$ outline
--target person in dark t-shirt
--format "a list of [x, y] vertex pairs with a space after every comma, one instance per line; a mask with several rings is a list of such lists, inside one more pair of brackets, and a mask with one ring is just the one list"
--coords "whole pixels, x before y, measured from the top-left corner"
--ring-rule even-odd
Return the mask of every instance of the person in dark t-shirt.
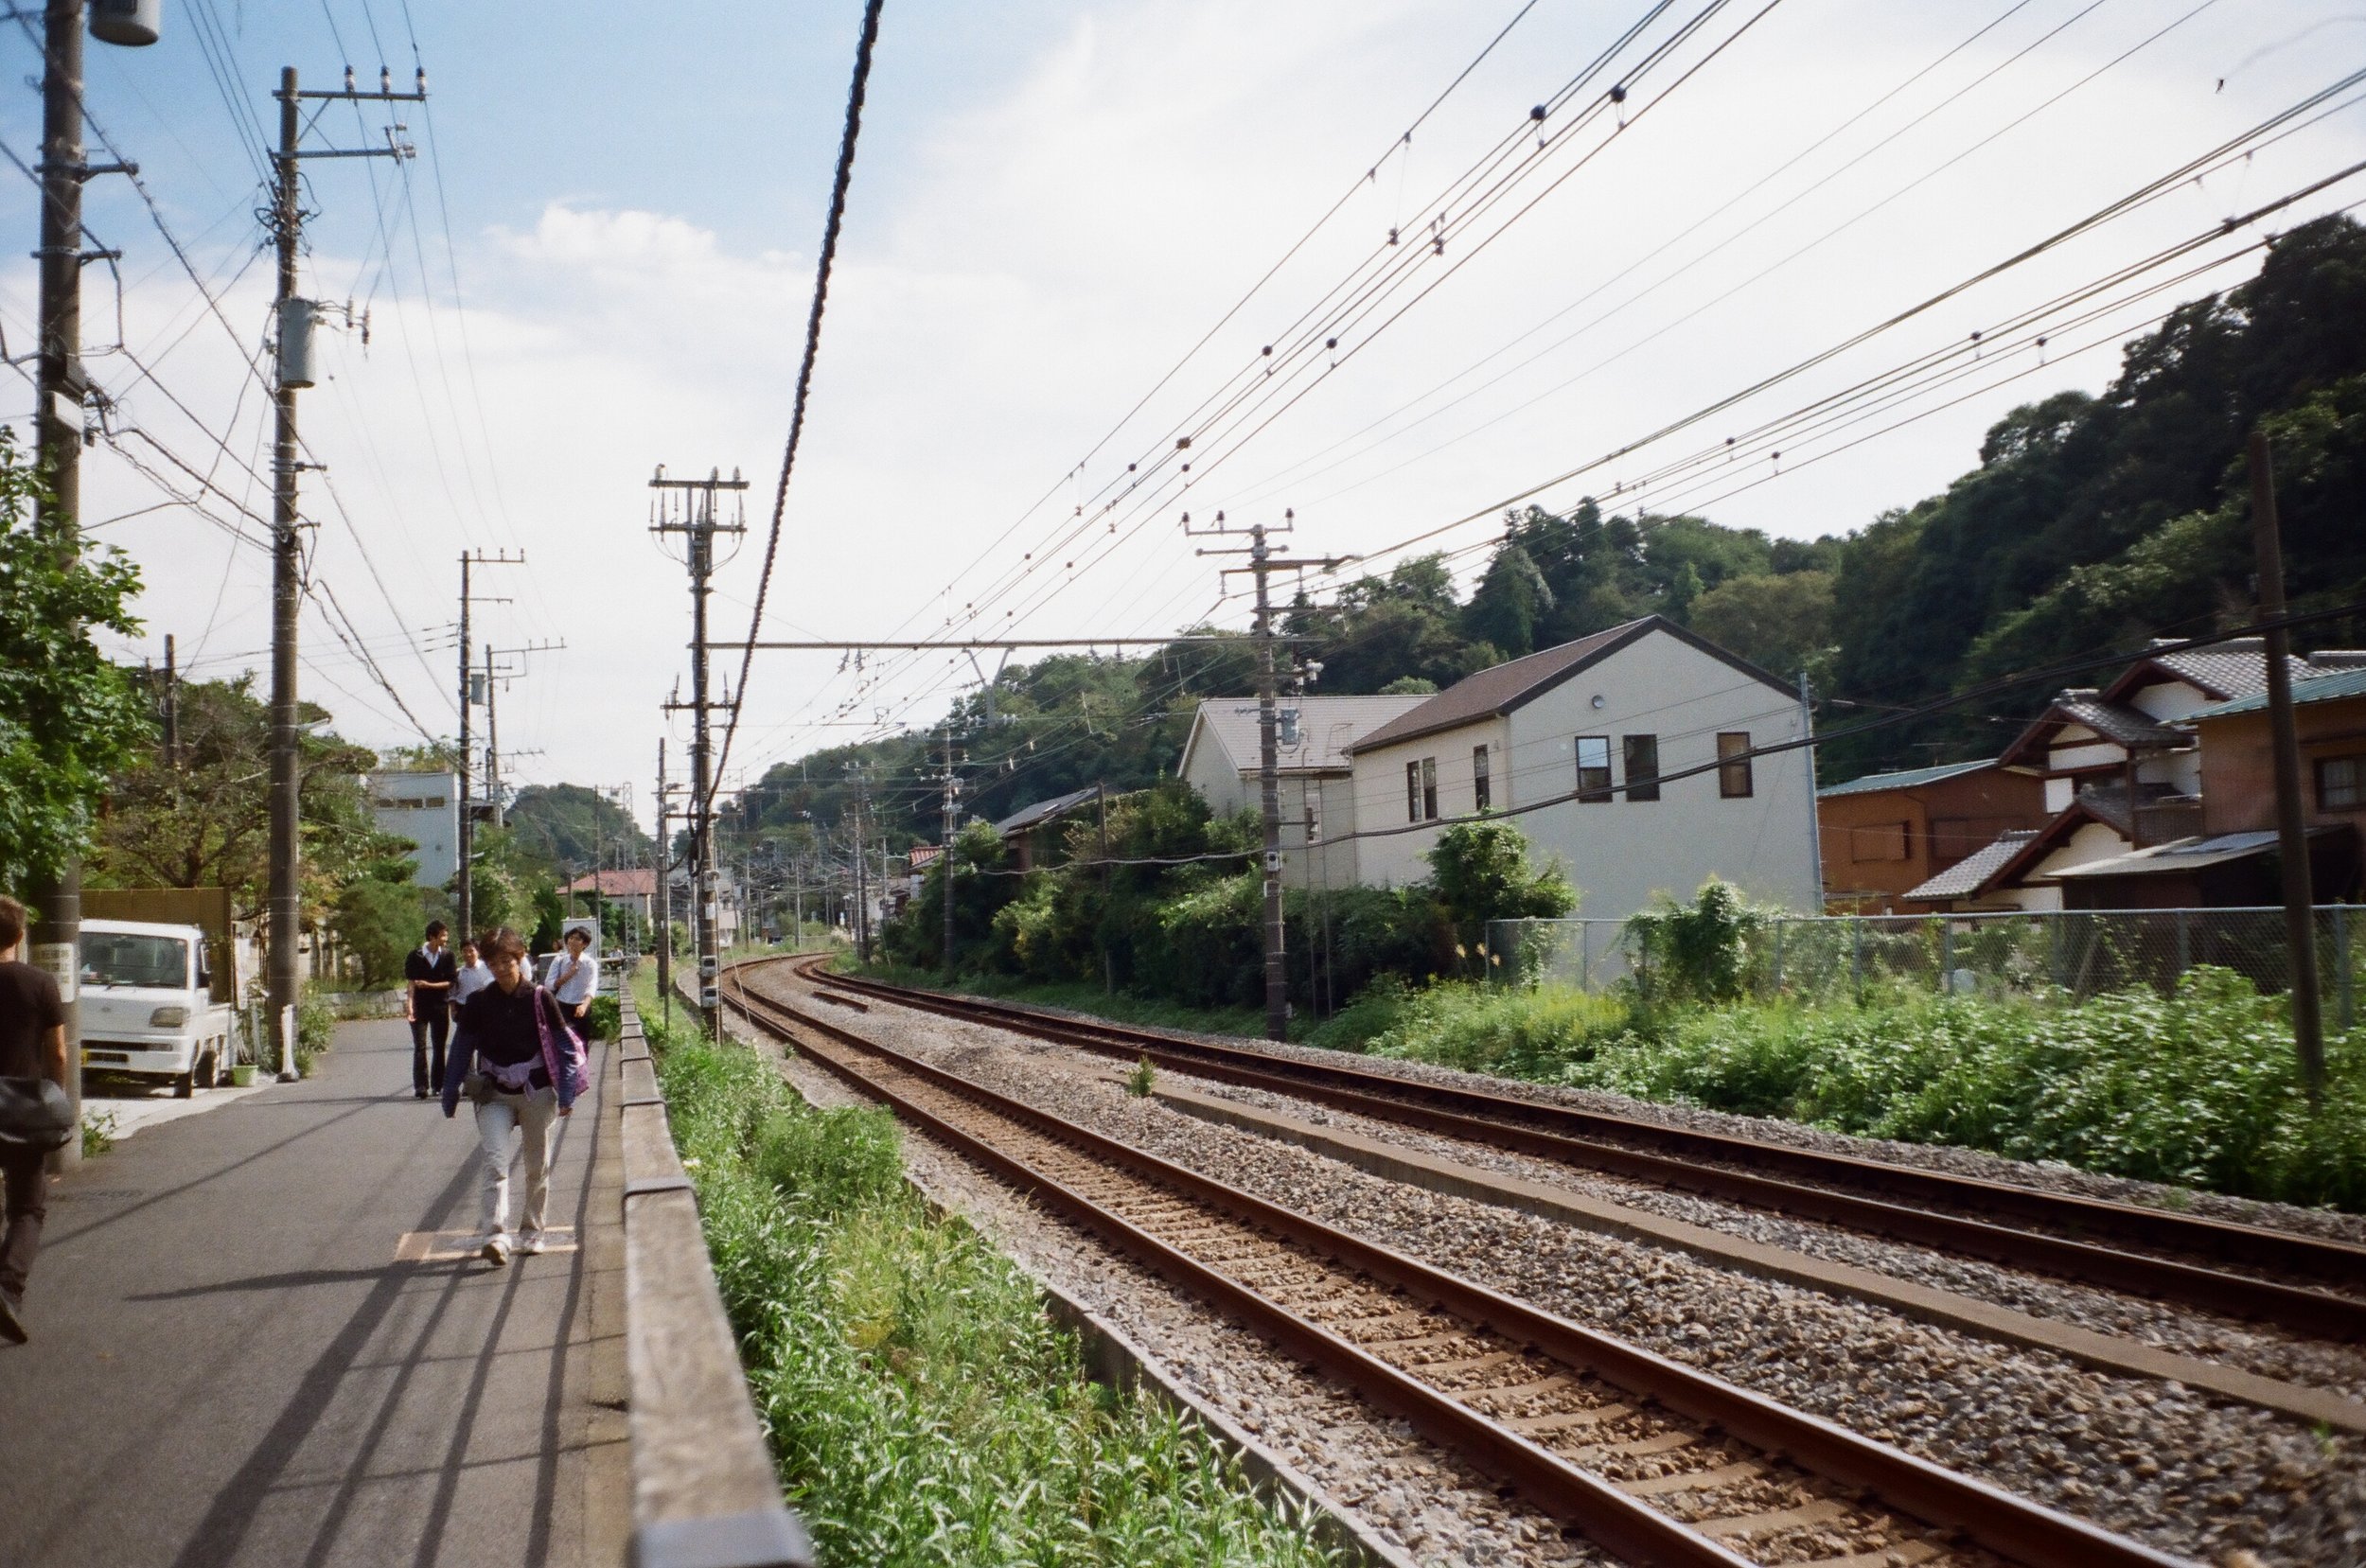
[[[55, 979], [47, 972], [16, 960], [26, 930], [26, 909], [16, 900], [0, 895], [0, 1077], [46, 1078], [65, 1088], [67, 1068], [62, 998]], [[22, 1316], [22, 1302], [45, 1217], [46, 1156], [43, 1152], [0, 1152], [0, 1181], [5, 1183], [5, 1232], [0, 1232], [0, 1340], [22, 1345], [27, 1336]]]
[[447, 1041], [453, 988], [459, 975], [456, 960], [448, 948], [448, 927], [439, 920], [427, 925], [423, 945], [407, 955], [405, 962], [405, 1016], [410, 1025], [414, 1042], [414, 1098], [424, 1101], [442, 1092], [446, 1073]]

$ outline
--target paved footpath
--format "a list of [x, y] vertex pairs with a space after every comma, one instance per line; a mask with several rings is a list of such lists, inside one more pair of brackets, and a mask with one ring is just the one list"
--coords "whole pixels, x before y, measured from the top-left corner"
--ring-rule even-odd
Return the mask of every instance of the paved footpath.
[[593, 1092], [563, 1125], [549, 1218], [581, 1244], [496, 1269], [461, 1249], [480, 1219], [480, 1160], [471, 1122], [412, 1098], [407, 1028], [377, 1021], [346, 1024], [309, 1081], [273, 1088], [209, 1114], [150, 1127], [52, 1187], [47, 1233], [26, 1305], [32, 1344], [0, 1350], [0, 1560], [9, 1568], [427, 1568], [433, 1564], [620, 1568], [628, 1528], [619, 1168], [607, 1048], [593, 1047]]

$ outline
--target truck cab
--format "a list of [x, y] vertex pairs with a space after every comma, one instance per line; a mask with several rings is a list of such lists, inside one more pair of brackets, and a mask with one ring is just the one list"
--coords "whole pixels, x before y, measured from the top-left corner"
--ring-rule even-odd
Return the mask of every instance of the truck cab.
[[84, 1070], [167, 1079], [180, 1099], [216, 1084], [232, 1063], [233, 1009], [227, 1000], [216, 1001], [214, 977], [209, 973], [205, 934], [200, 926], [108, 920], [82, 921], [79, 980]]

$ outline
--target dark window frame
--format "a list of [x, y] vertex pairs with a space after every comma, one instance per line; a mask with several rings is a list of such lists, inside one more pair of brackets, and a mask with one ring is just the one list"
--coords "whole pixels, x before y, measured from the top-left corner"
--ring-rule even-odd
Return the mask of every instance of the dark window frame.
[[1437, 820], [1439, 817], [1438, 776], [1436, 758], [1423, 758], [1420, 764], [1423, 820]]
[[1754, 772], [1751, 756], [1752, 739], [1750, 731], [1722, 731], [1717, 734], [1718, 770], [1721, 799], [1745, 799], [1754, 797]]
[[[2312, 772], [2317, 809], [2322, 812], [2353, 812], [2366, 810], [2366, 754], [2346, 754], [2313, 759]], [[2337, 802], [2328, 785], [2327, 769], [2334, 765], [2347, 765], [2352, 776], [2346, 787], [2348, 799]]]
[[1473, 769], [1474, 810], [1484, 812], [1492, 809], [1492, 772], [1489, 746], [1483, 743], [1473, 748]]
[[[1589, 803], [1606, 802], [1615, 800], [1610, 737], [1606, 735], [1580, 735], [1575, 738], [1573, 749], [1575, 753], [1577, 798], [1580, 802]], [[1589, 743], [1599, 747], [1599, 767], [1589, 767], [1586, 761]], [[1598, 776], [1589, 780], [1589, 773]]]
[[1625, 798], [1631, 802], [1658, 802], [1661, 798], [1661, 786], [1659, 783], [1658, 737], [1656, 733], [1625, 734], [1621, 738], [1621, 753], [1625, 780]]
[[1421, 766], [1419, 760], [1408, 760], [1405, 765], [1406, 774], [1406, 803], [1408, 822], [1417, 822], [1422, 819], [1420, 811], [1421, 801], [1420, 773]]

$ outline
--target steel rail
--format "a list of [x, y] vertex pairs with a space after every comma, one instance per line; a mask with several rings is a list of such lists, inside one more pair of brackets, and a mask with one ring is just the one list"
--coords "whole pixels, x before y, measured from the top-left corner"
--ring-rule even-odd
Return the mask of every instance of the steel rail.
[[[986, 1087], [749, 988], [742, 971], [785, 960], [772, 958], [733, 965], [726, 999], [760, 1027], [793, 1041], [792, 1027], [852, 1048], [1110, 1165], [1121, 1167], [1487, 1330], [1847, 1489], [1862, 1489], [1902, 1515], [1948, 1530], [2026, 1568], [2168, 1568], [2183, 1559], [1886, 1445], [1255, 1196]], [[1637, 1562], [1731, 1565], [1747, 1561], [1580, 1468], [1160, 1241], [1069, 1187], [823, 1050], [808, 1049], [807, 1058], [1014, 1181], [1162, 1274], [1196, 1291], [1478, 1466], [1621, 1557]]]
[[[1345, 1065], [1336, 1066], [1121, 1025], [1079, 1020], [1011, 1004], [946, 996], [857, 977], [831, 974], [827, 982], [941, 1014], [984, 1022], [1122, 1059], [1148, 1053], [1155, 1064], [1234, 1084], [1318, 1101], [1367, 1116], [1717, 1197], [2278, 1326], [2299, 1334], [2366, 1341], [2366, 1300], [1997, 1222], [2000, 1217], [2192, 1253], [2247, 1266], [2366, 1286], [2366, 1247], [2289, 1233], [1689, 1129], [1478, 1090], [1426, 1084]], [[1828, 1182], [1889, 1194], [1870, 1197], [1809, 1183]], [[1761, 1174], [1703, 1160], [1753, 1165], [1783, 1173]], [[1658, 1146], [1637, 1150], [1614, 1138]]]

